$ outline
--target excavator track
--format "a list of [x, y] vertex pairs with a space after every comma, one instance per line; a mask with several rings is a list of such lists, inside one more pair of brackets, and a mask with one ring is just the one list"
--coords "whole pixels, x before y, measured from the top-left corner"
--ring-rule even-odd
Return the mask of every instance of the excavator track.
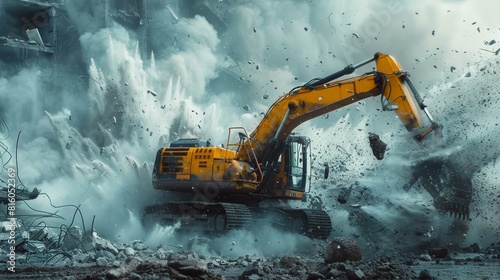
[[324, 211], [320, 210], [298, 209], [286, 209], [271, 207], [248, 207], [244, 204], [230, 203], [186, 202], [176, 202], [151, 206], [147, 206], [143, 213], [143, 222], [146, 224], [158, 223], [164, 226], [171, 226], [180, 222], [179, 230], [199, 230], [207, 232], [211, 232], [220, 233], [232, 230], [250, 228], [250, 225], [271, 225], [284, 231], [302, 234], [312, 238], [327, 239], [332, 231], [332, 224], [329, 215]]
[[249, 209], [244, 204], [224, 203], [196, 202], [175, 202], [149, 206], [146, 207], [143, 212], [142, 219], [145, 224], [159, 223], [161, 225], [167, 225], [171, 226], [180, 221], [180, 230], [187, 230], [198, 229], [210, 232], [220, 232], [247, 227], [250, 223], [252, 216]]
[[332, 230], [332, 226], [330, 218], [328, 214], [325, 211], [319, 210], [301, 209], [295, 210], [285, 210], [288, 216], [289, 224], [288, 228], [285, 227], [286, 230], [303, 234], [312, 238], [324, 239], [328, 238]]
[[314, 238], [319, 238], [324, 239], [328, 238], [332, 230], [332, 226], [330, 217], [325, 211], [319, 210], [312, 210], [306, 209], [302, 210], [305, 214], [307, 218], [307, 226], [308, 226], [306, 234], [307, 235]]
[[312, 238], [324, 239], [328, 238], [332, 230], [332, 224], [329, 215], [323, 210], [298, 209], [268, 208], [264, 207], [262, 208], [250, 208], [253, 215], [254, 223], [263, 224], [269, 224], [284, 231], [302, 234]]

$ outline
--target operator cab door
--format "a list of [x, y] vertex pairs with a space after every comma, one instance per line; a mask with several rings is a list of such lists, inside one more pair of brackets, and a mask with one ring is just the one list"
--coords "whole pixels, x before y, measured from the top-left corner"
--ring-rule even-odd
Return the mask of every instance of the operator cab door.
[[286, 173], [288, 177], [286, 188], [287, 189], [304, 192], [309, 183], [309, 180], [307, 180], [310, 169], [310, 163], [308, 159], [308, 148], [311, 140], [307, 137], [301, 136], [289, 136], [287, 142], [285, 153], [285, 167]]

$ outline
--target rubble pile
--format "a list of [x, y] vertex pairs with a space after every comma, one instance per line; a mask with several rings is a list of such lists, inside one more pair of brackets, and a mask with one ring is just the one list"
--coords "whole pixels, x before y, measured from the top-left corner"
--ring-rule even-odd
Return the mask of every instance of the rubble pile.
[[[481, 248], [475, 243], [458, 251], [442, 247], [431, 247], [417, 255], [375, 257], [370, 255], [362, 257], [361, 246], [352, 238], [338, 237], [329, 241], [319, 241], [315, 242], [323, 249], [276, 256], [248, 255], [233, 257], [214, 255], [207, 256], [194, 251], [190, 243], [203, 241], [208, 244], [209, 238], [193, 238], [186, 246], [160, 245], [155, 248], [150, 248], [144, 244], [142, 240], [134, 240], [129, 245], [104, 239], [95, 232], [87, 232], [76, 225], [56, 233], [47, 227], [25, 227], [19, 218], [1, 224], [0, 238], [3, 251], [1, 257], [3, 262], [8, 261], [9, 240], [15, 245], [16, 274], [5, 270], [0, 272], [0, 279], [15, 279], [18, 275], [31, 276], [37, 278], [64, 279], [68, 277], [110, 279], [283, 279], [432, 279], [436, 272], [434, 266], [446, 264], [464, 267], [468, 264], [485, 263], [495, 259], [500, 259], [500, 244], [493, 244], [487, 248]], [[15, 225], [15, 238], [10, 238], [11, 225]], [[464, 258], [462, 254], [474, 254]]]
[[269, 261], [257, 261], [251, 264], [242, 274], [238, 279], [307, 279], [311, 280], [316, 279], [415, 279], [415, 275], [409, 269], [409, 262], [393, 259], [389, 257], [379, 259], [379, 260], [348, 261], [328, 264], [323, 262], [321, 258], [304, 259], [299, 256], [289, 255]]

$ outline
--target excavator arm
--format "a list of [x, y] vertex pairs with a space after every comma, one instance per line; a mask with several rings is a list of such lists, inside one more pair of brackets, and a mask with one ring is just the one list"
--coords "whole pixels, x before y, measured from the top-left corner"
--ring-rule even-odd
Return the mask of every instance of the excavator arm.
[[[283, 95], [272, 105], [260, 123], [237, 152], [236, 159], [246, 162], [252, 162], [254, 166], [260, 164], [264, 167], [278, 156], [276, 147], [285, 141], [294, 128], [307, 121], [369, 97], [381, 96], [383, 110], [394, 110], [407, 129], [412, 131], [423, 126], [419, 108], [426, 114], [431, 123], [431, 127], [414, 137], [418, 141], [422, 141], [427, 134], [439, 127], [432, 119], [418, 93], [411, 82], [409, 75], [392, 56], [380, 53], [376, 53], [372, 58], [355, 65], [349, 65], [342, 70], [322, 79], [314, 80]], [[376, 65], [376, 70], [357, 76], [341, 80], [336, 80], [345, 75], [353, 73], [355, 69], [374, 61]]]

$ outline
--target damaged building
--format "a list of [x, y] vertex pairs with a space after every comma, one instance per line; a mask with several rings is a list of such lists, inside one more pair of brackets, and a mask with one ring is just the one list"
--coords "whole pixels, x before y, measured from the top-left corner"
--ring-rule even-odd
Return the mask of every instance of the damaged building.
[[0, 56], [3, 61], [7, 63], [17, 63], [18, 67], [23, 67], [32, 63], [37, 63], [38, 58], [53, 58], [56, 52], [58, 39], [57, 28], [57, 9], [58, 5], [46, 1], [28, 0], [17, 1], [11, 0], [0, 2], [0, 8], [2, 9], [5, 16], [0, 19]]

